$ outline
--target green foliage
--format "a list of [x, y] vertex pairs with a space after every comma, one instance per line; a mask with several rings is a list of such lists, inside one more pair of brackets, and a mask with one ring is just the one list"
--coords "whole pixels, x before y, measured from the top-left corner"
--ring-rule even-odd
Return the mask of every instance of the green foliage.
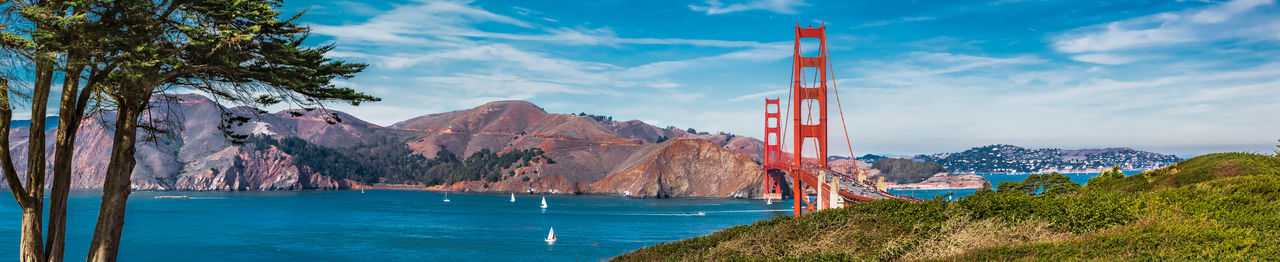
[[1120, 170], [1119, 171], [1119, 166], [1113, 166], [1111, 169], [1103, 171], [1099, 175], [1089, 179], [1086, 184], [1089, 185], [1098, 184], [1102, 184], [1107, 183], [1107, 181], [1122, 179], [1127, 176]]
[[[1086, 258], [1101, 260], [1180, 261], [1236, 261], [1280, 257], [1280, 240], [1274, 236], [1280, 235], [1280, 206], [1280, 173], [1261, 173], [1222, 177], [1210, 175], [1210, 180], [1174, 187], [1156, 185], [1143, 192], [1127, 193], [1130, 187], [1109, 187], [1115, 191], [1095, 187], [1091, 183], [1079, 197], [1086, 198], [1084, 204], [1129, 206], [1125, 212], [1133, 212], [1141, 218], [1123, 223], [1121, 227], [1071, 241], [1001, 246], [976, 250], [953, 259], [963, 261], [1004, 260], [1031, 258], [1039, 260], [1072, 260]], [[1178, 163], [1178, 166], [1191, 167], [1192, 172], [1212, 172], [1216, 169], [1259, 157], [1254, 154], [1226, 153], [1202, 156]], [[1083, 216], [1081, 221], [1094, 221], [1105, 220], [1105, 216]], [[1161, 179], [1175, 176], [1151, 175]]]
[[862, 161], [873, 164], [879, 160], [887, 158], [887, 157], [879, 155], [869, 154], [865, 154], [864, 156], [858, 157], [855, 159]]
[[1199, 183], [1217, 178], [1256, 175], [1280, 175], [1280, 158], [1256, 154], [1244, 153], [1215, 153], [1196, 157], [1159, 169], [1130, 176], [1120, 179], [1110, 179], [1096, 183], [1090, 182], [1088, 187], [1092, 190], [1113, 190], [1127, 192], [1135, 192], [1148, 191], [1162, 188], [1177, 187]]
[[[1117, 170], [1105, 171], [1076, 193], [1051, 193], [1055, 185], [1066, 185], [1053, 173], [1002, 186], [1000, 191], [982, 190], [956, 202], [933, 201], [912, 204], [897, 199], [856, 203], [844, 208], [820, 211], [800, 217], [787, 216], [729, 229], [706, 236], [648, 247], [614, 259], [624, 261], [688, 260], [752, 260], [767, 259], [800, 260], [820, 257], [845, 260], [912, 260], [909, 255], [959, 248], [958, 253], [942, 260], [965, 261], [1001, 261], [1024, 260], [1049, 261], [1079, 260], [1186, 261], [1236, 261], [1263, 260], [1280, 256], [1280, 209], [1280, 159], [1260, 154], [1224, 153], [1206, 155], [1177, 163], [1174, 167], [1126, 177]], [[1007, 232], [1032, 232], [1005, 241], [991, 243]], [[1039, 229], [1019, 227], [1046, 223], [1048, 232]], [[956, 224], [952, 221], [988, 221], [981, 223]], [[996, 235], [973, 234], [974, 231], [991, 232]], [[796, 249], [794, 243], [804, 243], [805, 249]], [[1136, 181], [1153, 185], [1142, 187]]]
[[996, 189], [1001, 192], [1018, 191], [1022, 192], [1028, 195], [1057, 196], [1073, 193], [1081, 189], [1080, 185], [1070, 180], [1070, 178], [1055, 172], [1048, 174], [1033, 174], [1029, 176], [1021, 182], [1010, 181], [1000, 182]]
[[[1275, 150], [1272, 151], [1276, 154], [1274, 156], [1278, 158], [1280, 158], [1280, 149], [1277, 149]], [[1278, 148], [1280, 148], [1280, 145], [1275, 146]], [[1277, 142], [1280, 142], [1280, 139], [1278, 139]]]
[[[810, 260], [821, 259], [856, 260], [885, 260], [886, 255], [877, 252], [861, 253], [851, 253], [851, 251], [873, 250], [891, 254], [899, 252], [913, 244], [897, 242], [894, 236], [916, 232], [924, 234], [937, 231], [948, 218], [948, 204], [944, 202], [909, 203], [900, 199], [860, 203], [845, 208], [825, 210], [800, 217], [783, 216], [767, 220], [758, 221], [750, 225], [735, 226], [710, 235], [651, 246], [611, 259], [615, 261], [706, 261], [743, 260], [753, 257], [737, 252], [728, 252], [721, 250], [727, 246], [735, 246], [746, 249], [757, 250], [762, 247], [773, 247], [786, 248], [798, 243], [823, 248], [826, 252], [814, 254], [796, 254], [781, 250], [768, 251], [766, 257], [755, 257], [754, 259]], [[824, 234], [823, 236], [849, 236], [839, 240], [856, 242], [838, 246], [828, 246], [830, 242], [812, 240], [815, 234]], [[797, 242], [804, 238], [808, 242]]]
[[919, 183], [938, 173], [946, 172], [947, 170], [940, 164], [929, 162], [920, 162], [906, 159], [894, 158], [878, 160], [871, 167], [880, 171], [881, 176], [885, 177], [886, 181], [897, 183]]
[[1016, 221], [1035, 219], [1046, 221], [1056, 228], [1078, 233], [1095, 231], [1111, 226], [1124, 224], [1134, 220], [1139, 209], [1133, 201], [1116, 192], [1097, 192], [1078, 195], [1071, 197], [1060, 197], [1053, 195], [1038, 197], [1021, 190], [976, 193], [956, 202], [962, 209], [970, 212], [974, 219], [995, 218], [1006, 221]]
[[685, 131], [688, 133], [693, 134], [698, 134], [698, 132], [693, 128], [689, 128]]
[[589, 117], [598, 122], [612, 122], [613, 118], [610, 116], [588, 114], [584, 112], [582, 112], [576, 115], [580, 116], [584, 116]]
[[[535, 161], [550, 161], [539, 148], [516, 150], [500, 155], [485, 148], [463, 160], [457, 159], [454, 154], [443, 148], [432, 158], [426, 158], [413, 152], [404, 142], [390, 137], [386, 137], [340, 149], [330, 148], [314, 144], [295, 137], [288, 137], [276, 140], [268, 136], [257, 135], [247, 138], [248, 144], [258, 151], [263, 151], [273, 146], [285, 153], [295, 156], [295, 160], [317, 172], [339, 179], [349, 179], [364, 183], [386, 182], [391, 183], [419, 182], [427, 185], [450, 184], [463, 181], [485, 180], [491, 182], [498, 181], [504, 177], [501, 171], [516, 165], [527, 165]], [[510, 175], [514, 175], [514, 170], [508, 170]]]

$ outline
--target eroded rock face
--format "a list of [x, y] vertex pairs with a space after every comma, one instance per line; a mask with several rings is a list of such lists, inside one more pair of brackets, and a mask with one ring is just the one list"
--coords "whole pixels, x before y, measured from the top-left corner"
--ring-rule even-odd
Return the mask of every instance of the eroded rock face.
[[588, 191], [598, 193], [612, 193], [644, 197], [755, 197], [759, 195], [764, 176], [763, 170], [748, 157], [720, 147], [706, 140], [682, 138], [657, 145], [650, 149], [639, 151], [617, 171], [602, 180], [591, 185]]

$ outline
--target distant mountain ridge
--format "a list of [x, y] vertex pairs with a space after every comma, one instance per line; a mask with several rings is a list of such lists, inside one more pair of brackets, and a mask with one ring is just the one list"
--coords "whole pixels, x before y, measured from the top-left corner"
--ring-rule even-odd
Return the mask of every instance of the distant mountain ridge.
[[[153, 98], [151, 116], [174, 124], [173, 134], [138, 144], [137, 163], [132, 179], [133, 188], [141, 190], [280, 190], [343, 189], [370, 183], [414, 184], [466, 191], [561, 193], [595, 193], [647, 197], [758, 197], [763, 172], [757, 163], [763, 142], [753, 138], [723, 134], [695, 134], [672, 127], [660, 128], [635, 120], [619, 122], [606, 117], [549, 113], [526, 101], [496, 101], [470, 109], [419, 116], [383, 128], [338, 111], [288, 110], [272, 113], [249, 107], [226, 108], [201, 95], [187, 94]], [[115, 113], [107, 111], [93, 115], [94, 121], [83, 121], [73, 161], [72, 189], [100, 189], [112, 134], [110, 127]], [[26, 169], [25, 126], [11, 129], [11, 150], [19, 173]], [[233, 133], [251, 135], [252, 143], [233, 144], [219, 127], [225, 114], [247, 117], [249, 121], [232, 126]], [[403, 169], [370, 168], [389, 163], [404, 163], [432, 170], [411, 170], [413, 174], [400, 174]], [[519, 160], [499, 157], [518, 151]], [[47, 141], [51, 144], [56, 133], [49, 133]], [[333, 165], [334, 161], [356, 166]]]
[[1065, 173], [1098, 172], [1117, 165], [1123, 170], [1150, 170], [1166, 166], [1182, 160], [1176, 156], [1143, 151], [1125, 147], [1117, 148], [1064, 150], [1055, 148], [1031, 149], [1010, 145], [999, 144], [972, 148], [962, 152], [919, 155], [912, 158], [914, 160], [940, 163], [952, 172], [961, 173], [1035, 173], [1058, 172]]

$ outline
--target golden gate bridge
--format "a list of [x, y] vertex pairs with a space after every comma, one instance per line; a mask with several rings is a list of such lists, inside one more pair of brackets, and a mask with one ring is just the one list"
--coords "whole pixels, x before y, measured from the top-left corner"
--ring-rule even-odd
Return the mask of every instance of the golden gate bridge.
[[[784, 111], [780, 105], [780, 99], [765, 99], [765, 144], [762, 164], [765, 171], [765, 199], [781, 199], [783, 193], [782, 182], [789, 176], [791, 180], [794, 216], [819, 210], [843, 206], [846, 202], [867, 201], [881, 199], [905, 199], [911, 201], [921, 201], [916, 198], [894, 195], [885, 191], [881, 183], [875, 183], [869, 180], [865, 173], [858, 170], [856, 160], [853, 169], [855, 174], [841, 174], [828, 168], [828, 91], [827, 84], [831, 83], [846, 140], [851, 156], [853, 151], [842, 111], [827, 50], [825, 26], [802, 28], [797, 23], [788, 104], [785, 114], [791, 121], [783, 122]], [[818, 39], [818, 51], [816, 56], [802, 56], [801, 39]], [[789, 130], [790, 152], [783, 151]], [[807, 75], [808, 70], [813, 70], [814, 77], [811, 82]]]

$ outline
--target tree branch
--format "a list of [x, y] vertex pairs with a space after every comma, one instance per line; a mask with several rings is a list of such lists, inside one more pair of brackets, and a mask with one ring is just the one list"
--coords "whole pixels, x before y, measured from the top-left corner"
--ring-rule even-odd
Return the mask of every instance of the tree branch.
[[10, 106], [9, 95], [9, 86], [7, 80], [0, 78], [0, 148], [0, 159], [3, 163], [3, 173], [10, 189], [19, 205], [24, 208], [30, 205], [31, 201], [24, 187], [19, 179], [10, 154], [10, 145], [9, 141], [10, 133], [10, 123], [12, 116], [12, 110]]

